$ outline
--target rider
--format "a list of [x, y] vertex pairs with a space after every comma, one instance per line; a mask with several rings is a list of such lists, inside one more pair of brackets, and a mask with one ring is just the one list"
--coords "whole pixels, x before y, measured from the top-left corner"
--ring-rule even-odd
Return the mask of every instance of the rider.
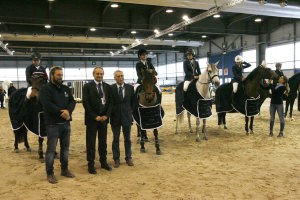
[[40, 66], [41, 58], [41, 54], [37, 52], [34, 52], [31, 57], [32, 59], [32, 64], [28, 66], [27, 65], [26, 72], [26, 80], [28, 84], [28, 86], [31, 86], [32, 82], [31, 84], [31, 78], [33, 73], [36, 72], [43, 72], [45, 77], [46, 82], [48, 79], [47, 72], [46, 74], [46, 69], [42, 66]]
[[157, 73], [158, 72], [156, 72], [154, 67], [151, 62], [148, 62], [147, 59], [147, 51], [144, 49], [140, 49], [138, 52], [138, 58], [140, 59], [138, 63], [136, 63], [136, 71], [138, 78], [137, 83], [142, 84], [142, 72], [145, 70], [150, 69], [154, 70], [154, 74], [156, 77]]
[[244, 76], [243, 78], [243, 69], [247, 68], [251, 66], [252, 65], [244, 61], [243, 60], [242, 56], [238, 55], [235, 58], [235, 64], [232, 68], [233, 74], [234, 75], [233, 80], [233, 93], [237, 93], [238, 88], [238, 84], [242, 82], [245, 78]]
[[186, 91], [189, 85], [192, 80], [198, 80], [199, 76], [201, 73], [200, 69], [199, 64], [195, 59], [195, 51], [192, 49], [188, 49], [186, 53], [187, 59], [184, 61], [183, 66], [185, 74], [184, 83], [184, 85], [183, 90]]

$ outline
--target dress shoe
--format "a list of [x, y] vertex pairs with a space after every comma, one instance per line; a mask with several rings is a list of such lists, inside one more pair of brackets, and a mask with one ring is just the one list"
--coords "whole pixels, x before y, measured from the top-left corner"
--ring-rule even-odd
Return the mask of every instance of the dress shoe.
[[53, 175], [55, 174], [50, 174], [52, 175], [47, 175], [47, 179], [49, 183], [54, 184], [58, 183], [58, 182], [55, 176]]
[[134, 166], [134, 164], [132, 160], [133, 159], [128, 159], [126, 162], [128, 166]]
[[97, 174], [97, 172], [95, 168], [93, 167], [88, 167], [88, 172], [91, 174]]
[[71, 170], [66, 169], [68, 170], [62, 170], [61, 172], [61, 176], [64, 176], [68, 178], [73, 178], [76, 176], [71, 172], [69, 171]]
[[118, 168], [120, 165], [120, 161], [119, 160], [115, 160], [114, 167], [114, 168]]
[[105, 164], [101, 164], [101, 168], [106, 169], [104, 170], [112, 171], [112, 168], [107, 164], [109, 163], [103, 163]]

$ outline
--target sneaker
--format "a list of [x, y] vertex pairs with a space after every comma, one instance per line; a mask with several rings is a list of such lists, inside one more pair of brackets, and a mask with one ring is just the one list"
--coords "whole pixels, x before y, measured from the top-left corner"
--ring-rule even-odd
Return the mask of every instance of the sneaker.
[[71, 172], [69, 171], [71, 170], [62, 170], [61, 172], [61, 176], [64, 176], [68, 178], [73, 178], [76, 176]]
[[128, 159], [126, 162], [128, 166], [134, 166], [134, 164], [132, 160], [133, 159]]
[[283, 133], [278, 133], [280, 134], [276, 137], [283, 137]]
[[58, 182], [55, 176], [53, 175], [55, 174], [50, 174], [52, 175], [47, 175], [47, 179], [49, 183], [54, 184], [58, 183]]

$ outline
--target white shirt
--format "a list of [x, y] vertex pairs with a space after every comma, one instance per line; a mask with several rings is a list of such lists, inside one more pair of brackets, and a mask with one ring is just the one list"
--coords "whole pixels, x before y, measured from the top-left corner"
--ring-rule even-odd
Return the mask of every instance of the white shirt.
[[97, 87], [99, 83], [101, 83], [101, 88], [103, 95], [103, 99], [105, 103], [105, 93], [103, 88], [103, 84], [102, 80], [101, 82], [97, 82], [95, 79], [94, 81], [96, 85], [97, 90], [99, 89]]

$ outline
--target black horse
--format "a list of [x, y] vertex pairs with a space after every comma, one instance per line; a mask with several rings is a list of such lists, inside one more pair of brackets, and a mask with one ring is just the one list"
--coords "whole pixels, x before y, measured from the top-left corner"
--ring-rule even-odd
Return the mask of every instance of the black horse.
[[300, 76], [300, 72], [295, 74], [290, 78], [289, 78], [288, 82], [290, 89], [289, 93], [286, 99], [285, 116], [286, 118], [290, 106], [289, 118], [290, 117], [293, 121], [293, 107], [295, 100], [297, 97], [297, 90], [298, 92], [298, 111], [300, 111]]
[[[219, 125], [225, 122], [225, 116], [227, 112], [239, 112], [245, 115], [245, 130], [247, 135], [249, 134], [248, 121], [248, 117], [251, 117], [250, 126], [251, 133], [253, 133], [253, 116], [259, 113], [259, 94], [258, 92], [260, 87], [260, 83], [262, 79], [272, 79], [277, 78], [277, 74], [270, 69], [262, 65], [260, 65], [252, 71], [247, 77], [243, 83], [244, 84], [239, 84], [238, 93], [237, 91], [236, 97], [233, 97], [233, 90], [232, 83], [227, 83], [220, 86], [216, 91], [216, 109], [218, 113], [218, 123]], [[232, 100], [236, 100], [233, 102]]]
[[23, 88], [19, 89], [12, 94], [9, 101], [9, 114], [11, 122], [15, 137], [14, 150], [16, 153], [19, 152], [18, 144], [24, 141], [25, 146], [27, 151], [31, 151], [28, 141], [28, 137], [27, 136], [28, 130], [39, 136], [39, 148], [38, 152], [40, 161], [44, 161], [43, 152], [43, 137], [46, 137], [46, 133], [45, 128], [43, 121], [43, 117], [42, 108], [39, 102], [38, 97], [39, 91], [42, 86], [46, 81], [44, 74], [39, 72], [35, 72], [32, 76], [32, 84], [30, 98], [26, 97], [27, 92], [28, 88]]

